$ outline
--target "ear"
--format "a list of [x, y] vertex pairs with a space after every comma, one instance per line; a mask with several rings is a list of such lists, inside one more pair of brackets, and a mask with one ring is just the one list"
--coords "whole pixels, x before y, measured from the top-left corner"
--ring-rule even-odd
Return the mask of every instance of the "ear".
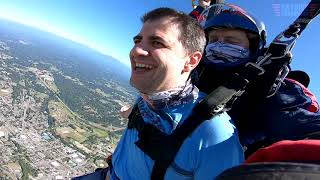
[[189, 58], [186, 62], [183, 69], [183, 72], [190, 72], [194, 69], [196, 68], [196, 67], [199, 63], [202, 57], [202, 53], [198, 51], [195, 52], [190, 55], [189, 54]]

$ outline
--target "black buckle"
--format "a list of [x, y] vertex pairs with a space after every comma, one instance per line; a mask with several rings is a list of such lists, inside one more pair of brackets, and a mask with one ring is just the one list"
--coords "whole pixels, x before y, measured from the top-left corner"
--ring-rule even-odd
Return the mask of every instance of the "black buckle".
[[256, 63], [249, 62], [247, 63], [246, 63], [245, 67], [251, 70], [251, 72], [255, 72], [256, 74], [260, 76], [261, 75], [265, 73], [265, 71], [260, 65]]

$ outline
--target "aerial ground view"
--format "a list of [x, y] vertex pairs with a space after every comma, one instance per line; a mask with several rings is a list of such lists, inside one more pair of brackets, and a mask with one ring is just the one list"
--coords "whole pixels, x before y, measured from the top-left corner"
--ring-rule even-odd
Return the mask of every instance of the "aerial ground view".
[[127, 103], [134, 101], [134, 93], [128, 82], [126, 71], [122, 70], [128, 68], [109, 57], [103, 56], [96, 52], [78, 44], [44, 32], [3, 20], [0, 24], [0, 98], [1, 109], [0, 118], [0, 177], [6, 179], [22, 179], [26, 178], [41, 179], [47, 179], [61, 176], [65, 178], [71, 177], [93, 171], [96, 167], [106, 167], [105, 158], [112, 152], [127, 122], [119, 116], [119, 109]]

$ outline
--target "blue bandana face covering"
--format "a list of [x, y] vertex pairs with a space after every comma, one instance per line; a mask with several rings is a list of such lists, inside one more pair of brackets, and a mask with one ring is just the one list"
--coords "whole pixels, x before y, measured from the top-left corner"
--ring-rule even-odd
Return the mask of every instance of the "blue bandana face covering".
[[249, 59], [250, 53], [249, 49], [241, 47], [241, 46], [230, 44], [217, 41], [218, 42], [214, 42], [207, 45], [205, 50], [207, 59], [209, 61], [208, 63], [220, 64], [223, 66], [233, 66], [241, 64], [248, 61]]

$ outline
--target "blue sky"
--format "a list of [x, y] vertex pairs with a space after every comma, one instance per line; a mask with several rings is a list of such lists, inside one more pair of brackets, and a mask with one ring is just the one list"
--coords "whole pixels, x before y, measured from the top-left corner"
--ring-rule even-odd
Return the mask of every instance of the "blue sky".
[[[0, 17], [10, 19], [48, 31], [84, 44], [101, 52], [112, 56], [124, 63], [129, 64], [128, 54], [133, 44], [132, 37], [138, 33], [141, 27], [140, 16], [152, 9], [159, 7], [171, 7], [186, 12], [191, 12], [191, 0], [86, 0], [0, 0]], [[268, 43], [280, 32], [284, 30], [299, 14], [307, 4], [309, 0], [271, 0], [267, 1], [255, 0], [226, 0], [226, 2], [239, 5], [264, 21], [266, 25], [268, 33]], [[320, 19], [318, 16], [307, 28], [299, 39], [293, 51], [294, 59], [293, 58], [292, 68], [306, 71], [310, 75], [311, 79], [310, 89], [316, 94], [319, 100], [320, 94], [320, 68], [318, 56], [320, 39], [319, 28], [320, 30]]]

